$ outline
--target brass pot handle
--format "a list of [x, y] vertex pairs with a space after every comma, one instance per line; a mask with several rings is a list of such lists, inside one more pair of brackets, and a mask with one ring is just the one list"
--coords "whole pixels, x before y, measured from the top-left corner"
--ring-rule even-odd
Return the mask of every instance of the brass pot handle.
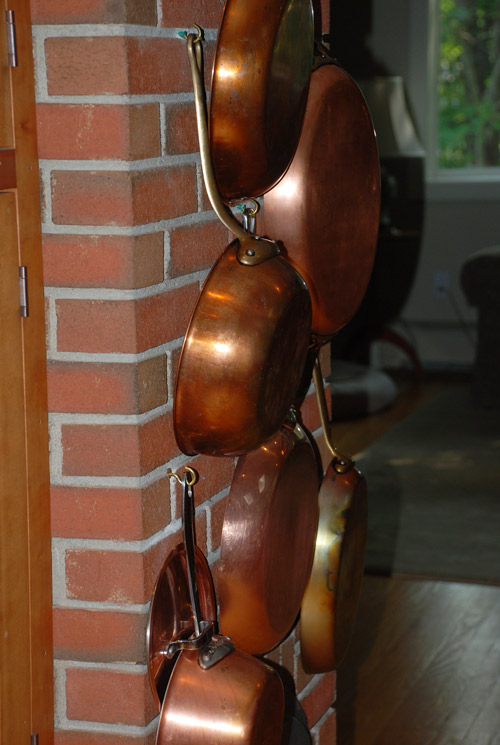
[[201, 33], [195, 34], [190, 33], [186, 37], [187, 47], [193, 82], [198, 135], [202, 168], [205, 185], [210, 202], [218, 218], [237, 238], [240, 244], [237, 250], [237, 258], [240, 263], [251, 266], [259, 264], [269, 259], [279, 255], [279, 248], [275, 242], [265, 238], [248, 234], [228, 210], [224, 204], [217, 188], [210, 152], [206, 111], [205, 106], [205, 94], [202, 76], [202, 46]]
[[330, 432], [330, 426], [322, 375], [321, 367], [318, 354], [315, 360], [313, 371], [313, 377], [320, 416], [326, 444], [333, 458], [333, 467], [337, 473], [345, 473], [353, 467], [354, 461], [350, 458], [340, 453], [335, 447], [332, 442]]

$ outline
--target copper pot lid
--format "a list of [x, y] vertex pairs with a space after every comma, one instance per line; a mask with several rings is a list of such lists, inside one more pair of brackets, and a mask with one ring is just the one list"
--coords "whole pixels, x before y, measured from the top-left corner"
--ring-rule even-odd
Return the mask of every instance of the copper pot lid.
[[314, 39], [312, 0], [227, 0], [219, 30], [213, 70], [210, 100], [210, 147], [218, 187], [224, 201], [228, 203], [258, 196], [270, 189], [281, 177], [290, 163], [299, 140], [312, 66]]
[[[187, 576], [186, 559], [184, 544], [180, 544], [169, 553], [158, 576], [152, 598], [147, 627], [148, 662], [149, 674], [153, 694], [159, 710], [178, 654], [168, 658], [166, 651], [172, 642], [189, 637], [193, 632], [195, 627], [193, 609], [191, 603]], [[201, 613], [206, 620], [216, 620], [216, 600], [210, 570], [202, 551], [196, 546], [195, 551], [196, 573]]]
[[295, 622], [311, 570], [318, 519], [318, 476], [316, 456], [309, 440], [300, 426], [284, 426], [260, 448], [240, 458], [235, 471], [225, 511], [221, 542], [221, 557], [218, 567], [219, 623], [221, 632], [230, 636], [239, 648], [252, 654], [264, 654], [281, 642]]
[[290, 167], [279, 183], [264, 196], [264, 206], [259, 227], [260, 233], [271, 235], [282, 243], [282, 254], [298, 269], [310, 288], [313, 309], [312, 331], [318, 342], [324, 343], [351, 319], [363, 298], [372, 270], [378, 236], [380, 193], [379, 162], [375, 134], [368, 109], [358, 86], [341, 67], [331, 63], [321, 65], [312, 73], [301, 138]]

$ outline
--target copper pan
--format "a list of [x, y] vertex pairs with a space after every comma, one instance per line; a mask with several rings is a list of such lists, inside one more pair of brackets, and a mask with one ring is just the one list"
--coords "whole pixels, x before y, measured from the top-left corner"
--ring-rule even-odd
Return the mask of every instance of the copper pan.
[[289, 165], [299, 139], [310, 77], [313, 54], [313, 14], [311, 0], [226, 0], [223, 16], [219, 30], [213, 69], [210, 102], [210, 144], [217, 184], [222, 197], [227, 203], [261, 195], [275, 184]]
[[367, 524], [367, 493], [365, 480], [351, 459], [339, 453], [331, 442], [320, 364], [318, 359], [314, 368], [313, 375], [319, 403], [325, 439], [333, 458], [324, 476], [319, 493], [319, 523], [312, 571], [301, 606], [301, 657], [304, 670], [309, 673], [320, 673], [336, 669], [346, 653], [356, 615], [363, 574]]
[[306, 284], [296, 270], [280, 256], [276, 243], [248, 234], [221, 203], [214, 183], [208, 147], [200, 66], [201, 44], [191, 33], [187, 40], [194, 85], [203, 169], [209, 196], [219, 218], [238, 237], [224, 252], [211, 271], [202, 289], [185, 337], [178, 368], [174, 404], [174, 430], [179, 447], [185, 454], [238, 455], [258, 447], [280, 427], [295, 396], [300, 382], [310, 339], [311, 301]]
[[194, 559], [194, 499], [191, 485], [183, 478], [183, 523], [191, 604], [195, 612], [195, 633], [187, 639], [180, 639], [171, 646], [180, 650], [169, 680], [162, 706], [156, 741], [157, 745], [172, 743], [176, 745], [261, 745], [279, 745], [284, 723], [284, 689], [280, 678], [275, 670], [261, 661], [235, 648], [231, 640], [215, 633], [214, 625], [203, 620], [199, 602]]
[[297, 268], [308, 284], [312, 299], [312, 332], [318, 343], [324, 343], [351, 319], [364, 296], [373, 266], [378, 233], [380, 192], [379, 163], [375, 134], [367, 106], [357, 85], [343, 69], [318, 51], [315, 68], [312, 73], [301, 138], [291, 165], [281, 181], [264, 196], [264, 206], [259, 228], [262, 233], [277, 236], [282, 243], [283, 254]]
[[292, 421], [286, 424], [260, 448], [240, 458], [235, 471], [225, 511], [221, 541], [221, 554], [217, 575], [221, 632], [230, 636], [240, 649], [253, 654], [264, 654], [282, 641], [296, 620], [311, 569], [318, 521], [318, 474], [316, 457], [309, 439], [300, 426]]
[[[189, 592], [185, 548], [182, 542], [170, 552], [158, 576], [152, 597], [147, 627], [148, 667], [152, 691], [159, 711], [175, 662], [175, 656], [169, 657], [165, 652], [173, 642], [191, 635], [195, 627], [194, 615]], [[211, 573], [205, 558], [200, 549], [195, 546], [195, 561], [200, 609], [203, 618], [215, 622], [217, 615], [217, 606]]]

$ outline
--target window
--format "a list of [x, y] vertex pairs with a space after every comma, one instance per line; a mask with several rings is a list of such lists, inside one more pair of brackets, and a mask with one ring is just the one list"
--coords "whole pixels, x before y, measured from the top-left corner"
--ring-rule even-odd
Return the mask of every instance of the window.
[[455, 178], [459, 176], [477, 176], [500, 178], [500, 0], [432, 0], [431, 27], [434, 39], [432, 67], [434, 72], [436, 99], [432, 108], [434, 139], [436, 150], [431, 156], [431, 170], [438, 176]]

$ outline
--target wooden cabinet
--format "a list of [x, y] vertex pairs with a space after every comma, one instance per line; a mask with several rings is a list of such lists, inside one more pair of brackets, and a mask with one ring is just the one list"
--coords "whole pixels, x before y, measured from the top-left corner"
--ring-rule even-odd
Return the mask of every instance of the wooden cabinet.
[[[0, 342], [0, 633], [0, 742], [11, 745], [48, 745], [53, 742], [52, 614], [49, 483], [44, 308], [41, 253], [41, 238], [32, 51], [29, 3], [22, 0], [11, 0], [0, 9]], [[27, 274], [27, 305], [22, 298], [25, 284], [20, 275]], [[17, 49], [17, 66], [8, 37], [14, 38]]]

